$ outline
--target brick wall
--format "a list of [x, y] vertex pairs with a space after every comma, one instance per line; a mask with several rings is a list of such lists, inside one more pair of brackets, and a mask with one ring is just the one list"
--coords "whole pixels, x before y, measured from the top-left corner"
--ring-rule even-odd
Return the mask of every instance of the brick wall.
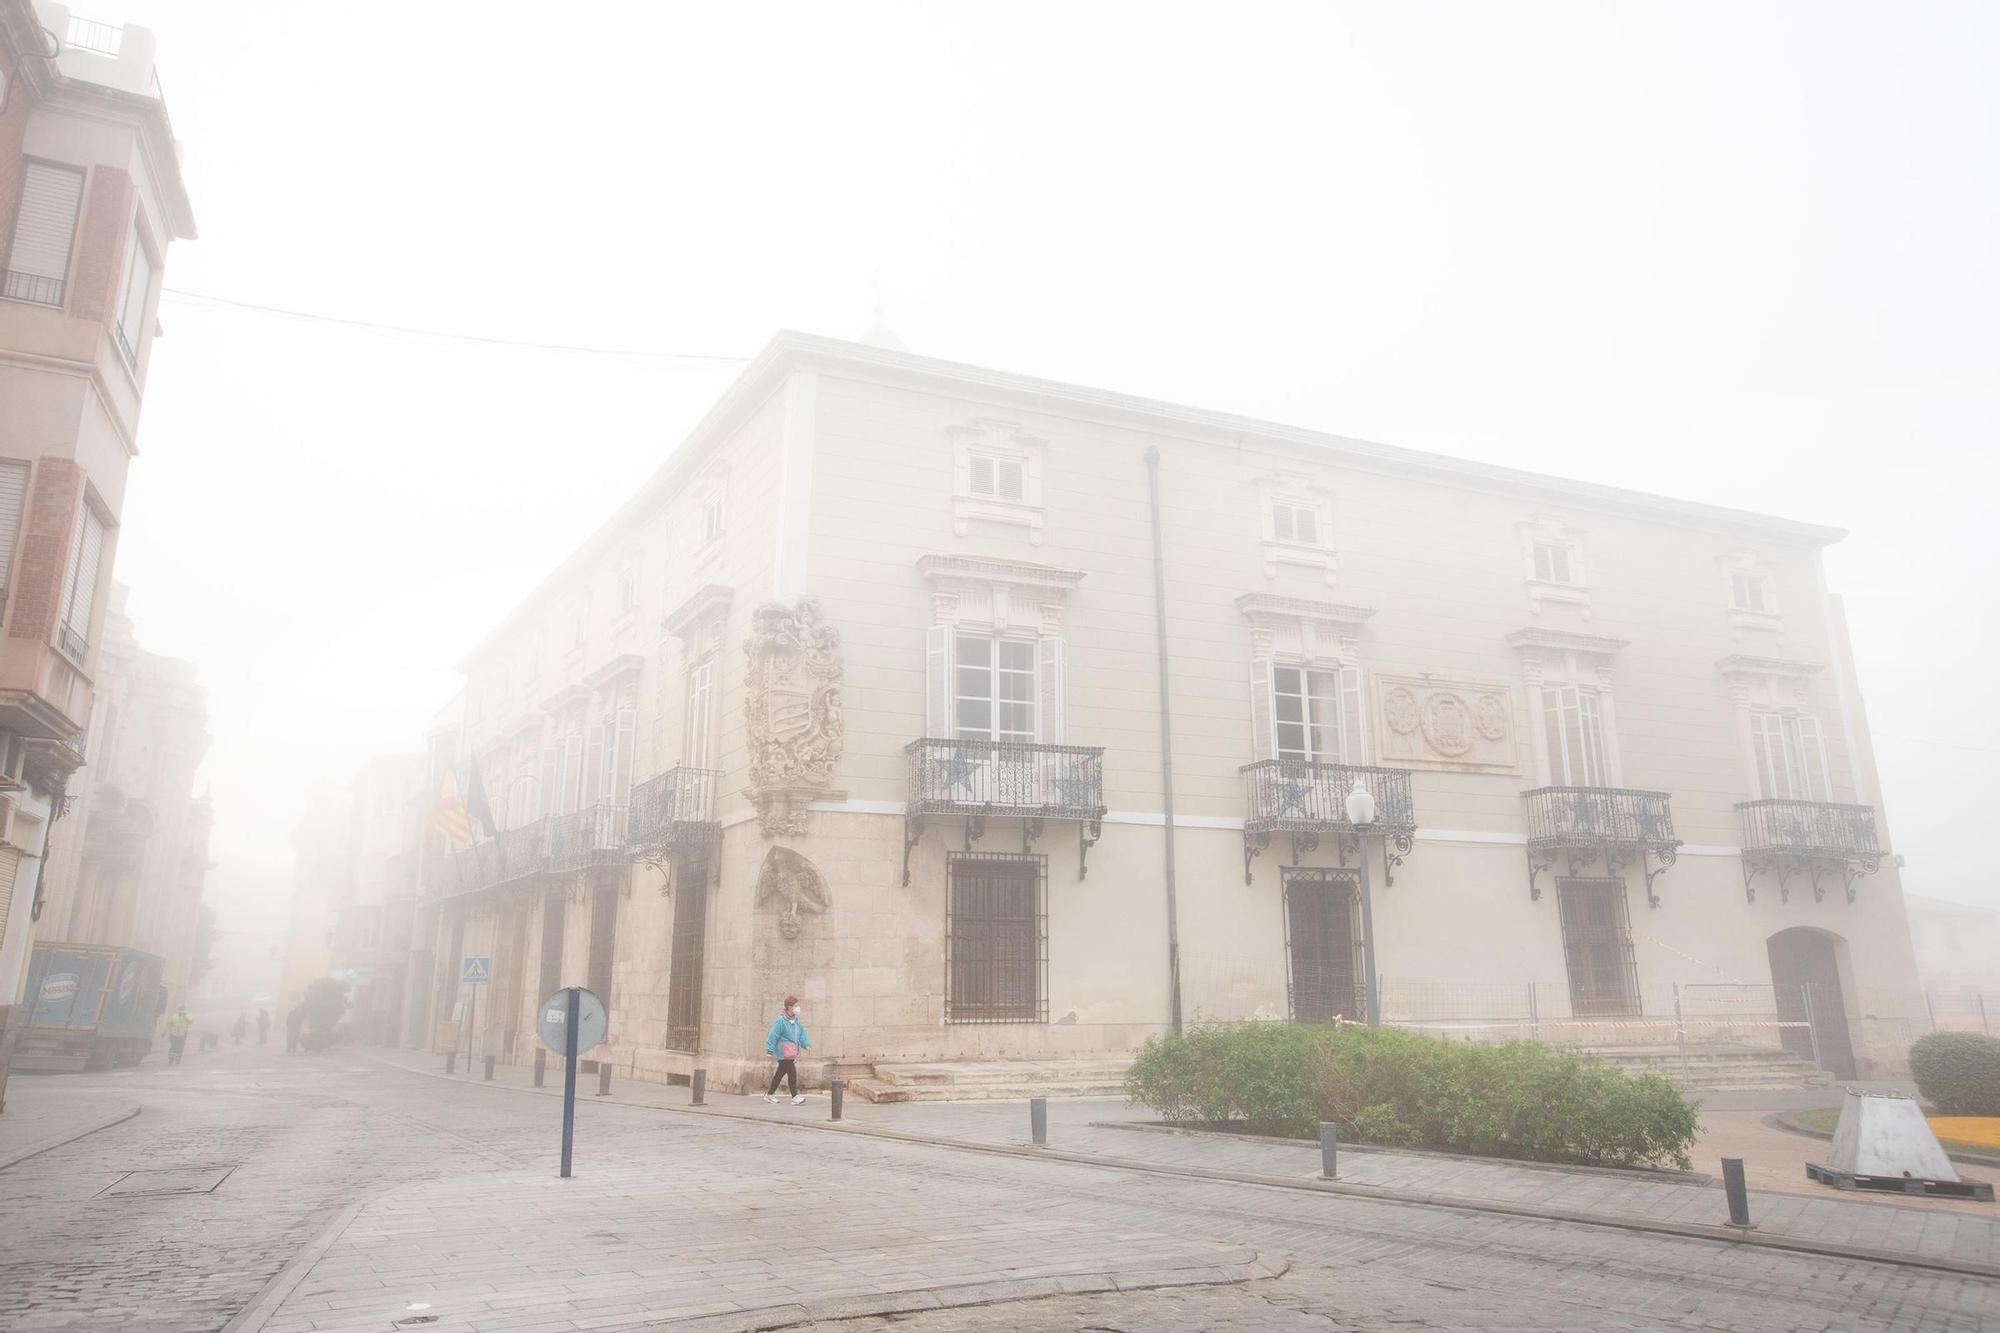
[[80, 318], [103, 322], [114, 310], [136, 195], [130, 175], [117, 167], [99, 166], [92, 170], [79, 231], [69, 312]]
[[45, 456], [37, 462], [29, 500], [27, 524], [8, 605], [8, 632], [12, 637], [49, 642], [59, 614], [62, 587], [83, 480], [82, 469], [72, 460]]

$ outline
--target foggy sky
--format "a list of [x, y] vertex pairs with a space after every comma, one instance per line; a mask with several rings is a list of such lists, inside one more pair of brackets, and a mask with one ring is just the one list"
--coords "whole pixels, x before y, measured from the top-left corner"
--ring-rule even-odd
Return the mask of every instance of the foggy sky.
[[[2000, 149], [1994, 88], [2000, 9], [1977, 5], [790, 6], [77, 1], [79, 14], [151, 25], [203, 237], [172, 252], [168, 287], [324, 315], [543, 342], [748, 357], [781, 326], [854, 337], [872, 320], [871, 281], [911, 350], [1403, 445], [1852, 528], [1827, 565], [1847, 600], [1894, 833], [1911, 892], [2000, 904], [1977, 848], [1995, 783], [1993, 443], [2000, 420]], [[733, 375], [733, 363], [508, 349], [278, 317], [167, 295], [117, 565], [148, 648], [197, 660], [211, 696], [218, 883], [286, 891], [287, 837], [315, 777], [348, 775], [368, 752], [417, 747], [464, 651], [656, 466]]]

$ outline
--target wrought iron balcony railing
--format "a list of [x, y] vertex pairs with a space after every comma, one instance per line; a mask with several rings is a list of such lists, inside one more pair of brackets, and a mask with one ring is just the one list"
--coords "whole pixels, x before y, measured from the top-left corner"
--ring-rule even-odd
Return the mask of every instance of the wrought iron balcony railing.
[[926, 738], [908, 744], [909, 776], [904, 882], [909, 883], [909, 857], [929, 816], [964, 816], [967, 849], [982, 834], [988, 817], [1023, 819], [1023, 846], [1033, 843], [1046, 819], [1080, 822], [1080, 877], [1087, 875], [1087, 850], [1099, 838], [1106, 809], [1103, 796], [1102, 747]]
[[[1317, 762], [1295, 759], [1267, 759], [1243, 765], [1247, 804], [1244, 864], [1246, 885], [1252, 882], [1252, 859], [1267, 849], [1274, 834], [1285, 833], [1291, 837], [1294, 864], [1315, 849], [1324, 833], [1337, 836], [1343, 865], [1350, 847], [1359, 854], [1361, 835], [1385, 837], [1385, 883], [1393, 884], [1393, 870], [1410, 852], [1416, 827], [1410, 770]], [[1374, 799], [1374, 822], [1358, 828], [1350, 821], [1345, 803], [1357, 780]]]
[[581, 810], [548, 819], [547, 868], [551, 873], [562, 873], [631, 858], [627, 807], [601, 803]]
[[1606, 873], [1615, 877], [1635, 861], [1644, 869], [1649, 905], [1657, 907], [1660, 901], [1652, 889], [1656, 878], [1675, 863], [1681, 841], [1674, 833], [1669, 793], [1634, 789], [1575, 786], [1550, 786], [1523, 792], [1527, 812], [1531, 899], [1540, 897], [1537, 874], [1553, 865], [1558, 855], [1565, 857], [1571, 875], [1577, 875], [1591, 862], [1603, 858]]
[[520, 827], [501, 830], [498, 835], [452, 855], [440, 875], [447, 895], [471, 893], [513, 882], [544, 872], [547, 865], [548, 819], [539, 819]]
[[1871, 806], [1782, 799], [1766, 799], [1736, 804], [1741, 829], [1746, 895], [1754, 902], [1754, 877], [1759, 871], [1770, 870], [1778, 875], [1782, 900], [1789, 900], [1788, 880], [1801, 869], [1808, 873], [1816, 901], [1824, 896], [1822, 878], [1831, 873], [1841, 874], [1849, 902], [1855, 900], [1854, 879], [1878, 870], [1884, 854], [1878, 839], [1876, 810]]
[[678, 767], [636, 786], [631, 793], [628, 840], [639, 857], [658, 860], [678, 849], [713, 839], [715, 832], [714, 800], [721, 774], [712, 770]]

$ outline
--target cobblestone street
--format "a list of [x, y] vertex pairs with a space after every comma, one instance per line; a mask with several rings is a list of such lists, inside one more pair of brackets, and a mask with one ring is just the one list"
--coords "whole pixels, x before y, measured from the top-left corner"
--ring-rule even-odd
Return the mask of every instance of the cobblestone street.
[[[246, 1047], [200, 1056], [179, 1070], [15, 1082], [17, 1105], [31, 1109], [42, 1090], [138, 1102], [139, 1115], [0, 1171], [0, 1323], [11, 1329], [217, 1329], [249, 1311], [244, 1327], [273, 1330], [556, 1329], [632, 1327], [909, 1329], [1676, 1328], [1783, 1329], [2000, 1328], [2000, 1284], [1969, 1276], [1659, 1235], [976, 1153], [859, 1135], [807, 1134], [721, 1116], [701, 1119], [611, 1099], [580, 1098], [576, 1180], [556, 1179], [557, 1104], [550, 1099], [399, 1071], [358, 1055], [288, 1058]], [[824, 1119], [820, 1100], [786, 1111]]]

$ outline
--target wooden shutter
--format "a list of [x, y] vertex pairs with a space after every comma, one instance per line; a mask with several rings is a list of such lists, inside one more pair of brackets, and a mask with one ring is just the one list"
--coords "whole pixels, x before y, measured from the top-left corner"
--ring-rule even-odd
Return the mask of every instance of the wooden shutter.
[[970, 456], [970, 492], [977, 496], [993, 496], [996, 490], [996, 459], [991, 456], [975, 453]]
[[1024, 497], [1024, 463], [1016, 459], [1003, 459], [994, 461], [995, 481], [995, 494], [1001, 499], [1019, 501]]
[[948, 625], [934, 625], [926, 630], [926, 701], [925, 736], [934, 739], [949, 739], [955, 734], [952, 724], [953, 691], [952, 668], [952, 627]]
[[1344, 763], [1359, 765], [1367, 763], [1366, 734], [1366, 707], [1361, 672], [1358, 667], [1343, 667], [1340, 671], [1340, 692], [1342, 708], [1341, 756]]
[[25, 162], [12, 242], [7, 255], [4, 296], [61, 306], [85, 177], [83, 171], [36, 161]]
[[606, 798], [617, 806], [629, 803], [632, 782], [632, 770], [636, 740], [636, 711], [630, 707], [619, 709], [616, 715], [610, 790]]
[[1040, 696], [1039, 741], [1049, 744], [1064, 744], [1066, 734], [1066, 643], [1061, 637], [1045, 636], [1038, 640], [1038, 671]]
[[597, 802], [603, 795], [607, 728], [602, 724], [590, 726], [584, 765], [585, 774], [583, 804], [588, 806]]
[[31, 465], [24, 461], [0, 460], [0, 605], [4, 605], [10, 581], [13, 555], [19, 539], [20, 526], [31, 472]]
[[1801, 769], [1804, 781], [1796, 795], [1810, 800], [1831, 801], [1830, 775], [1826, 758], [1822, 733], [1817, 717], [1803, 714], [1797, 718]]
[[556, 803], [558, 798], [557, 767], [557, 754], [554, 746], [549, 745], [542, 747], [540, 765], [539, 813], [543, 818], [557, 813]]
[[579, 807], [581, 793], [584, 752], [584, 741], [581, 733], [571, 732], [563, 738], [563, 766], [557, 813], [570, 813]]
[[1252, 734], [1254, 760], [1264, 760], [1274, 757], [1275, 749], [1272, 710], [1272, 661], [1266, 658], [1254, 658], [1251, 663], [1250, 680]]

